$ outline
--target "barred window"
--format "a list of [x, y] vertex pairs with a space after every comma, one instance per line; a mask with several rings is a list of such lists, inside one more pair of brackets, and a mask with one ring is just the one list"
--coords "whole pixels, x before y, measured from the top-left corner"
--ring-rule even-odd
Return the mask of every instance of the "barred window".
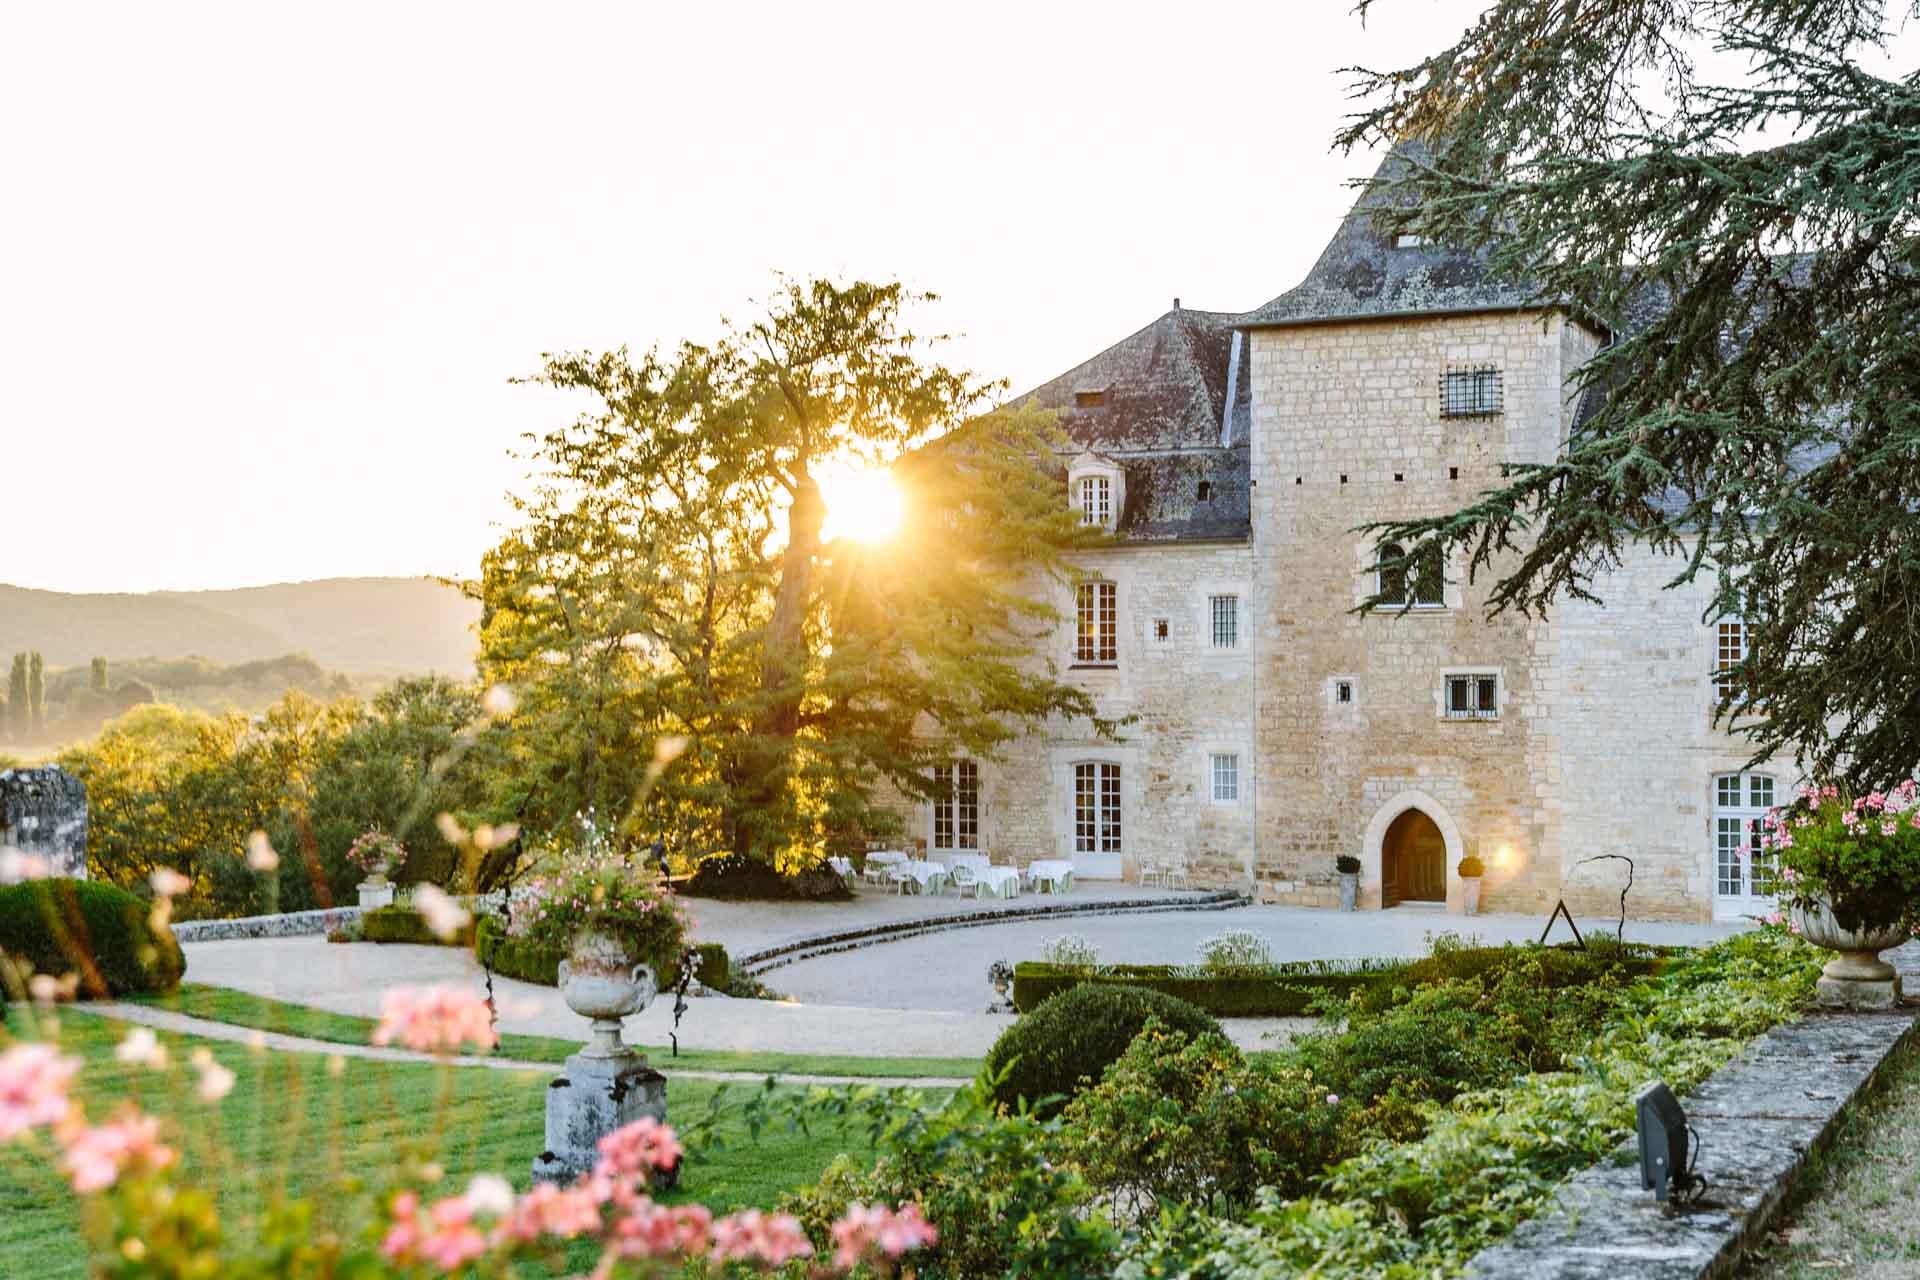
[[1111, 480], [1105, 476], [1090, 476], [1080, 479], [1080, 504], [1082, 524], [1105, 526], [1109, 522], [1111, 514]]
[[1445, 685], [1445, 719], [1494, 719], [1498, 717], [1498, 677], [1493, 674], [1447, 675]]
[[1237, 647], [1238, 638], [1237, 627], [1237, 595], [1213, 595], [1210, 599], [1212, 645], [1216, 648], [1231, 649]]
[[948, 765], [936, 766], [934, 772], [935, 783], [943, 790], [933, 801], [933, 848], [941, 850], [975, 850], [979, 849], [979, 779], [977, 762], [960, 760]]
[[1075, 852], [1080, 853], [1119, 853], [1122, 848], [1120, 789], [1120, 765], [1111, 763], [1081, 763], [1075, 765]]
[[1444, 575], [1440, 546], [1431, 543], [1420, 556], [1411, 575], [1405, 562], [1408, 553], [1401, 543], [1389, 543], [1379, 548], [1376, 563], [1377, 592], [1390, 603], [1407, 603], [1423, 608], [1444, 606]]
[[1107, 580], [1079, 583], [1076, 592], [1077, 631], [1076, 636], [1075, 661], [1085, 663], [1111, 663], [1117, 661], [1117, 587]]
[[1215, 753], [1210, 756], [1211, 795], [1215, 803], [1236, 803], [1239, 799], [1239, 765], [1237, 753]]
[[1501, 413], [1503, 408], [1503, 388], [1501, 371], [1496, 368], [1487, 367], [1473, 369], [1447, 370], [1441, 376], [1441, 417], [1491, 416]]

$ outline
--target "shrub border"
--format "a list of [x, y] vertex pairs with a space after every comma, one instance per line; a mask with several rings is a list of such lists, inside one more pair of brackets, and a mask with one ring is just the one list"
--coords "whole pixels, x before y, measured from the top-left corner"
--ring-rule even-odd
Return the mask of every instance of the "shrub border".
[[1406, 969], [1412, 960], [1378, 958], [1355, 961], [1307, 961], [1279, 964], [1260, 971], [1207, 973], [1198, 966], [1140, 965], [1101, 965], [1090, 968], [1024, 960], [1015, 966], [1012, 998], [1017, 1012], [1026, 1013], [1051, 996], [1082, 984], [1136, 986], [1178, 997], [1217, 1017], [1291, 1017], [1304, 1015], [1314, 1000], [1324, 994], [1343, 995]]

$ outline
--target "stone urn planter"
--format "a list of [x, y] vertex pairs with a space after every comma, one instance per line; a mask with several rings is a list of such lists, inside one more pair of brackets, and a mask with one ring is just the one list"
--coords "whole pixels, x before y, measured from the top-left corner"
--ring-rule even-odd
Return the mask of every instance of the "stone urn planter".
[[635, 1052], [620, 1041], [622, 1019], [647, 1009], [658, 992], [657, 977], [647, 964], [633, 962], [623, 944], [603, 934], [586, 931], [577, 937], [567, 958], [560, 963], [558, 971], [560, 993], [571, 1010], [592, 1022], [593, 1039], [582, 1052], [586, 1057], [611, 1058], [629, 1056]]
[[1806, 941], [1839, 954], [1826, 963], [1816, 986], [1816, 998], [1825, 1008], [1884, 1009], [1899, 1005], [1903, 996], [1898, 971], [1878, 956], [1881, 951], [1901, 945], [1909, 939], [1906, 929], [1899, 924], [1851, 930], [1842, 927], [1824, 900], [1792, 909], [1794, 923]]
[[359, 906], [364, 910], [372, 910], [392, 905], [394, 898], [394, 886], [383, 872], [377, 872], [358, 883]]
[[1357, 910], [1358, 889], [1361, 866], [1358, 859], [1349, 855], [1344, 855], [1336, 859], [1336, 869], [1339, 897], [1339, 910], [1345, 912], [1353, 912]]
[[1462, 884], [1462, 908], [1465, 915], [1474, 916], [1479, 913], [1482, 879], [1484, 872], [1484, 864], [1476, 855], [1468, 855], [1460, 860], [1456, 868]]

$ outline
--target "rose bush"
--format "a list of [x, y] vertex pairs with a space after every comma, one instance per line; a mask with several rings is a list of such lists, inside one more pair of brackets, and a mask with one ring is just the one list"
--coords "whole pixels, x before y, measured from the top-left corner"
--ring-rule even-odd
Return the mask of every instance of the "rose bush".
[[1920, 786], [1910, 779], [1889, 790], [1851, 798], [1833, 784], [1801, 786], [1793, 803], [1771, 809], [1762, 821], [1761, 850], [1770, 863], [1777, 897], [1789, 908], [1813, 909], [1826, 902], [1842, 927], [1851, 931], [1901, 925], [1911, 931], [1920, 927]]

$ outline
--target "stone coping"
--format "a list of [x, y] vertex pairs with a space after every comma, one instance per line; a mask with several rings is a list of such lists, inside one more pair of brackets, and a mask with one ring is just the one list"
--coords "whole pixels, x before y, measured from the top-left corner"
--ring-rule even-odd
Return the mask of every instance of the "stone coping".
[[359, 920], [363, 911], [358, 905], [344, 907], [236, 918], [195, 920], [171, 925], [177, 941], [181, 943], [283, 937], [326, 933]]
[[[1601, 1163], [1575, 1175], [1563, 1185], [1555, 1208], [1520, 1226], [1510, 1238], [1479, 1253], [1463, 1274], [1470, 1280], [1712, 1280], [1732, 1275], [1742, 1257], [1772, 1224], [1811, 1156], [1827, 1144], [1841, 1115], [1872, 1083], [1893, 1051], [1916, 1037], [1920, 1006], [1880, 1012], [1817, 1012], [1764, 1033], [1681, 1102], [1688, 1121], [1698, 1135], [1698, 1170], [1709, 1182], [1699, 1205], [1669, 1212], [1641, 1188], [1636, 1142], [1630, 1140]], [[1899, 967], [1911, 991], [1920, 980], [1920, 943], [1885, 956]]]
[[1230, 890], [1171, 897], [1114, 898], [1090, 901], [1049, 900], [1026, 906], [1013, 906], [960, 913], [916, 917], [806, 935], [733, 958], [735, 970], [753, 976], [805, 959], [937, 932], [1028, 921], [1102, 915], [1219, 910], [1245, 905], [1249, 900], [1244, 893]]

